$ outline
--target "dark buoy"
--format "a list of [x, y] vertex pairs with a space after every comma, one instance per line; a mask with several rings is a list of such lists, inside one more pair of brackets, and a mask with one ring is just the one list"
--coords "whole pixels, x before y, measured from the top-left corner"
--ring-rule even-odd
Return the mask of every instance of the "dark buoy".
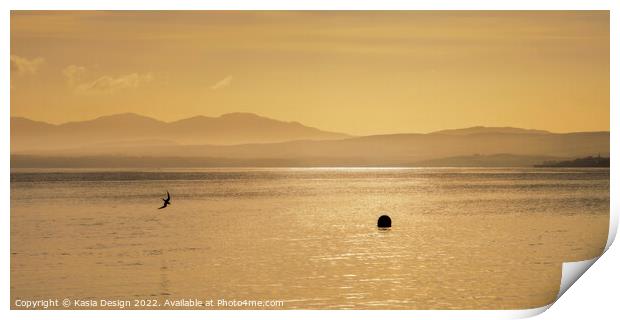
[[377, 224], [378, 228], [390, 228], [391, 226], [391, 219], [390, 217], [386, 215], [383, 215], [379, 217]]

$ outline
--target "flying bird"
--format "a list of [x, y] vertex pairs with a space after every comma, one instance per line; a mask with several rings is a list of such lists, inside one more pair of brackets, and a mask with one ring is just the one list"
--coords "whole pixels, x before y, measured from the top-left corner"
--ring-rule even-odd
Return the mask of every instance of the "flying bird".
[[166, 206], [170, 205], [170, 198], [171, 198], [169, 193], [167, 190], [167, 198], [162, 198], [162, 199], [164, 202], [162, 206], [157, 209], [162, 209], [168, 207]]

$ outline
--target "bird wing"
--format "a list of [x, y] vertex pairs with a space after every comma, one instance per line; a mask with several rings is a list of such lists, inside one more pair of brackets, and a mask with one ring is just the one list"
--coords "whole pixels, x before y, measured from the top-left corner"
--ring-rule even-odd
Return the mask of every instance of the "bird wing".
[[157, 209], [162, 209], [167, 207], [168, 204], [170, 204], [170, 198], [171, 198], [169, 193], [167, 190], [167, 197], [166, 199], [162, 198], [162, 199], [164, 202], [162, 206]]

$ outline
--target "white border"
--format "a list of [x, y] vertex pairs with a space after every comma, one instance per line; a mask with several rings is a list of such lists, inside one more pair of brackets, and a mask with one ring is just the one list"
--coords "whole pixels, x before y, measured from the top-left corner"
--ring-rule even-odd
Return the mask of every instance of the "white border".
[[[10, 10], [53, 10], [66, 9], [77, 10], [112, 9], [119, 10], [142, 9], [155, 10], [159, 9], [178, 10], [233, 10], [237, 9], [286, 10], [317, 9], [330, 10], [385, 10], [404, 9], [429, 10], [611, 10], [611, 77], [610, 81], [611, 88], [618, 88], [618, 69], [617, 58], [619, 54], [618, 10], [620, 6], [620, 1], [604, 0], [527, 0], [495, 1], [473, 0], [406, 1], [388, 0], [365, 1], [325, 0], [254, 0], [190, 1], [136, 0], [132, 1], [120, 0], [95, 1], [63, 0], [48, 1], [42, 0], [0, 1], [1, 14], [0, 41], [2, 55], [5, 63], [0, 64], [0, 97], [4, 109], [0, 118], [0, 137], [2, 152], [0, 163], [4, 169], [0, 174], [0, 191], [4, 198], [2, 208], [3, 228], [1, 244], [3, 253], [1, 257], [3, 269], [0, 300], [3, 305], [2, 312], [4, 318], [26, 319], [43, 317], [47, 319], [81, 319], [85, 317], [96, 319], [123, 318], [131, 318], [168, 319], [172, 317], [180, 317], [194, 319], [206, 317], [225, 317], [235, 319], [241, 319], [249, 317], [261, 319], [287, 319], [293, 317], [301, 319], [314, 319], [319, 316], [355, 317], [362, 319], [375, 319], [379, 317], [403, 318], [419, 317], [439, 319], [506, 319], [533, 316], [546, 310], [550, 306], [526, 310], [476, 311], [265, 311], [109, 311], [10, 311], [10, 217], [9, 213], [10, 197], [10, 161], [9, 132], [10, 78], [9, 69], [10, 43]], [[609, 238], [607, 248], [611, 245], [617, 231], [618, 217], [617, 199], [612, 196], [620, 194], [617, 185], [613, 182], [620, 180], [617, 169], [620, 163], [617, 157], [619, 130], [611, 130], [611, 218]], [[611, 128], [618, 127], [618, 90], [611, 90], [610, 113]], [[617, 274], [608, 274], [613, 277], [617, 284]]]

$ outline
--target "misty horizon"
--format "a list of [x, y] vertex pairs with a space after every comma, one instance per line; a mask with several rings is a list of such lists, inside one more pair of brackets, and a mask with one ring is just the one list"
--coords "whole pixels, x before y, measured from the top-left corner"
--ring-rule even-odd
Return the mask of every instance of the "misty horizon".
[[[167, 124], [198, 118], [206, 118], [213, 119], [222, 118], [227, 116], [240, 115], [244, 115], [260, 117], [288, 123], [299, 123], [307, 126], [311, 128], [319, 129], [323, 130], [324, 128], [308, 125], [302, 120], [297, 119], [291, 120], [278, 119], [270, 116], [253, 112], [233, 111], [232, 112], [222, 113], [218, 115], [212, 115], [198, 114], [191, 116], [183, 117], [173, 120], [162, 119], [152, 116], [135, 112], [125, 112], [109, 114], [105, 114], [81, 120], [68, 120], [57, 122], [42, 120], [20, 115], [11, 116], [11, 119], [24, 119], [35, 122], [43, 123], [55, 126], [59, 126], [74, 123], [87, 122], [97, 120], [103, 118], [107, 118], [121, 116], [135, 116], [152, 119]], [[335, 130], [335, 132], [345, 134], [352, 137], [357, 136], [391, 135], [396, 134], [430, 134], [445, 131], [482, 128], [495, 129], [517, 129], [537, 131], [558, 134], [582, 132], [609, 132], [609, 130], [602, 129], [598, 130], [570, 131], [556, 131], [543, 128], [531, 128], [505, 124], [501, 125], [479, 124], [466, 125], [459, 127], [452, 127], [438, 128], [428, 131], [417, 131], [415, 130], [405, 131], [380, 132], [364, 134], [352, 134], [343, 130]]]
[[404, 166], [533, 166], [549, 161], [558, 161], [600, 154], [605, 156], [609, 155], [609, 132], [552, 133], [548, 131], [510, 127], [476, 127], [440, 130], [429, 133], [400, 133], [362, 136], [353, 136], [338, 132], [323, 131], [296, 121], [285, 122], [248, 113], [231, 113], [216, 117], [197, 116], [170, 122], [166, 122], [132, 113], [123, 113], [80, 122], [72, 122], [56, 125], [19, 118], [11, 118], [11, 141], [12, 167], [69, 166], [133, 166], [185, 167], [190, 166]]

